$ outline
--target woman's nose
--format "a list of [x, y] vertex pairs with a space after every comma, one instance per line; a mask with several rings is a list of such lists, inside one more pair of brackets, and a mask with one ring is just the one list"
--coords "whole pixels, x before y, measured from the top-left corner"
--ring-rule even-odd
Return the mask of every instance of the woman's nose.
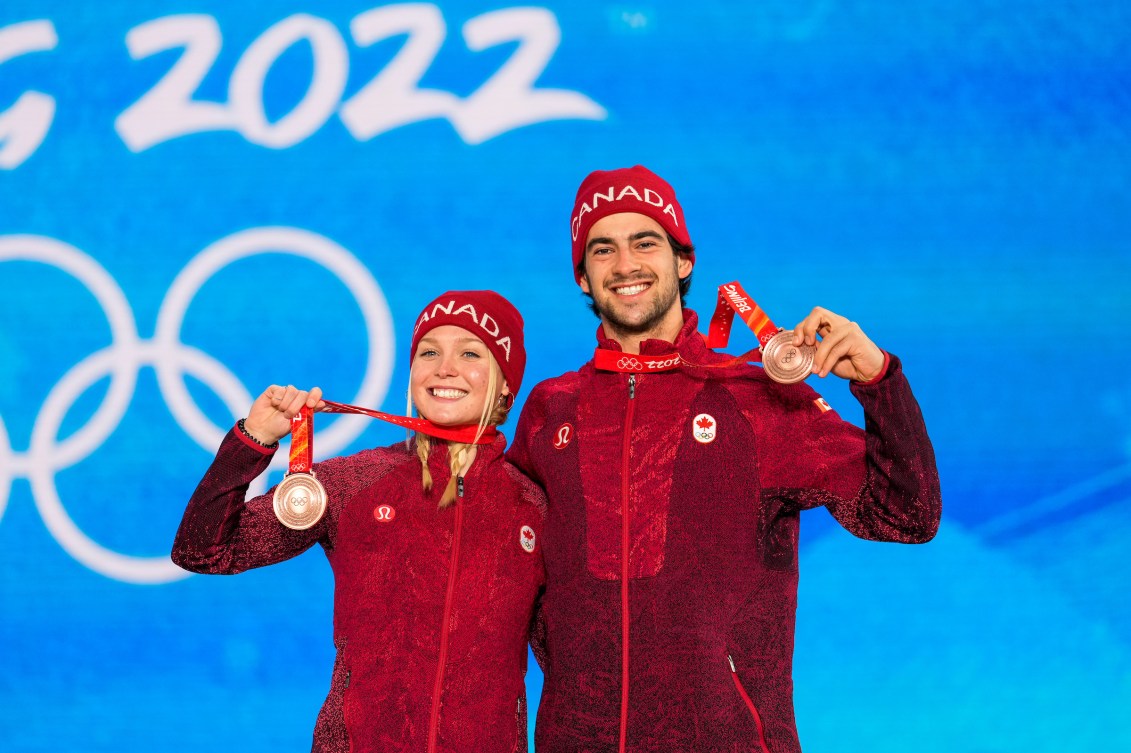
[[436, 371], [437, 376], [446, 377], [455, 376], [458, 372], [454, 357], [450, 356], [444, 356], [438, 361]]

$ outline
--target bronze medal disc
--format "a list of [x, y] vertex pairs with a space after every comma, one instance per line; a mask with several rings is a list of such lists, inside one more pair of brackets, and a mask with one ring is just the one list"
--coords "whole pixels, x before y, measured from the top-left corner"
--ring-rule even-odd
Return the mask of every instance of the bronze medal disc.
[[276, 487], [273, 498], [273, 505], [276, 516], [283, 525], [294, 530], [305, 530], [316, 524], [325, 512], [327, 495], [323, 486], [311, 473], [290, 473]]
[[774, 381], [785, 384], [790, 384], [802, 381], [810, 375], [813, 364], [816, 347], [811, 345], [794, 346], [792, 341], [794, 334], [793, 330], [783, 330], [770, 339], [762, 349], [762, 361], [765, 372]]

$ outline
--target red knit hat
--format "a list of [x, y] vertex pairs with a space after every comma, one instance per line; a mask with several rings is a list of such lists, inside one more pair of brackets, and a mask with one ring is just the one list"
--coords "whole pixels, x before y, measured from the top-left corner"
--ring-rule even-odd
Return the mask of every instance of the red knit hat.
[[[577, 270], [582, 261], [589, 230], [599, 219], [612, 214], [630, 212], [642, 214], [654, 219], [680, 244], [690, 246], [691, 240], [685, 225], [683, 211], [671, 186], [660, 177], [643, 166], [637, 166], [609, 171], [594, 171], [587, 176], [578, 189], [571, 218], [572, 258], [575, 281], [581, 281]], [[694, 262], [693, 252], [689, 258]]]
[[417, 346], [424, 335], [437, 327], [450, 324], [466, 329], [481, 339], [495, 358], [513, 396], [519, 392], [526, 362], [522, 316], [510, 302], [494, 291], [447, 291], [426, 306], [416, 320], [410, 350], [410, 360], [415, 354]]

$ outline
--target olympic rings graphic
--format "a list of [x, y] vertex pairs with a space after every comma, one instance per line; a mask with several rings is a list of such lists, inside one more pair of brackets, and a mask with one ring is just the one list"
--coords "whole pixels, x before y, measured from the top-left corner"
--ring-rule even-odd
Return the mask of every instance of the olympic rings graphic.
[[642, 368], [642, 364], [637, 359], [629, 357], [623, 357], [618, 362], [618, 368], [625, 369], [639, 370]]
[[[152, 584], [169, 582], [188, 576], [166, 557], [140, 557], [123, 554], [98, 544], [74, 523], [59, 496], [55, 475], [92, 455], [115, 431], [129, 408], [141, 368], [154, 368], [159, 389], [177, 423], [193, 441], [211, 454], [230, 426], [217, 426], [205, 416], [186, 388], [186, 374], [213, 390], [235, 418], [245, 412], [253, 397], [222, 362], [180, 341], [183, 320], [196, 294], [216, 273], [237, 260], [265, 253], [280, 253], [312, 260], [338, 277], [356, 301], [363, 316], [370, 345], [363, 378], [353, 403], [380, 405], [390, 382], [395, 345], [391, 314], [381, 290], [367, 269], [347, 250], [317, 233], [291, 227], [264, 227], [237, 232], [205, 248], [177, 275], [159, 309], [155, 333], [151, 340], [140, 340], [130, 303], [112, 276], [89, 255], [56, 239], [32, 235], [0, 236], [0, 261], [36, 261], [67, 272], [90, 291], [108, 319], [113, 343], [90, 355], [71, 368], [50, 391], [36, 418], [26, 453], [12, 449], [7, 429], [0, 416], [0, 519], [5, 511], [13, 479], [28, 478], [36, 506], [49, 532], [70, 556], [95, 572], [127, 583]], [[102, 402], [85, 425], [60, 442], [58, 432], [69, 410], [90, 387], [108, 375], [111, 383]], [[366, 422], [363, 416], [342, 416], [319, 434], [319, 450], [333, 455], [340, 451], [361, 434]], [[261, 475], [248, 493], [261, 494], [267, 483]], [[279, 452], [271, 467], [284, 467], [288, 453]]]

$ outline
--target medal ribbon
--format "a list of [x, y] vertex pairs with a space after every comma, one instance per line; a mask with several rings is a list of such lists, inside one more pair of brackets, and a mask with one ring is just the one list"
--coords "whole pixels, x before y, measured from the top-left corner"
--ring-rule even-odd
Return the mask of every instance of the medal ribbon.
[[481, 437], [477, 440], [478, 424], [472, 424], [457, 426], [439, 426], [426, 419], [395, 415], [361, 407], [324, 400], [322, 412], [342, 414], [357, 414], [364, 415], [441, 439], [462, 443], [488, 444], [494, 441], [498, 431], [492, 426], [486, 427]]
[[737, 313], [757, 337], [760, 347], [765, 345], [779, 330], [763, 309], [750, 297], [739, 283], [737, 281], [719, 286], [717, 304], [709, 325], [708, 334], [705, 339], [707, 346], [714, 349], [725, 347], [728, 343], [734, 317]]
[[309, 473], [312, 466], [313, 446], [312, 448], [313, 414], [312, 410], [304, 405], [299, 412], [291, 420], [291, 441], [289, 459], [288, 474], [295, 473]]
[[682, 358], [678, 352], [674, 352], [651, 356], [628, 354], [622, 352], [597, 348], [594, 355], [594, 367], [600, 370], [627, 373], [645, 373], [672, 370], [684, 364], [701, 368], [723, 368], [761, 361], [761, 348], [781, 330], [767, 314], [746, 292], [740, 283], [736, 281], [719, 286], [717, 303], [704, 340], [708, 348], [717, 349], [725, 347], [728, 342], [736, 313], [756, 335], [760, 346], [741, 355], [722, 362], [710, 364], [696, 364]]
[[674, 352], [657, 355], [630, 354], [619, 351], [597, 348], [594, 355], [594, 365], [596, 369], [624, 373], [648, 373], [672, 370], [678, 368], [683, 362], [678, 352]]

